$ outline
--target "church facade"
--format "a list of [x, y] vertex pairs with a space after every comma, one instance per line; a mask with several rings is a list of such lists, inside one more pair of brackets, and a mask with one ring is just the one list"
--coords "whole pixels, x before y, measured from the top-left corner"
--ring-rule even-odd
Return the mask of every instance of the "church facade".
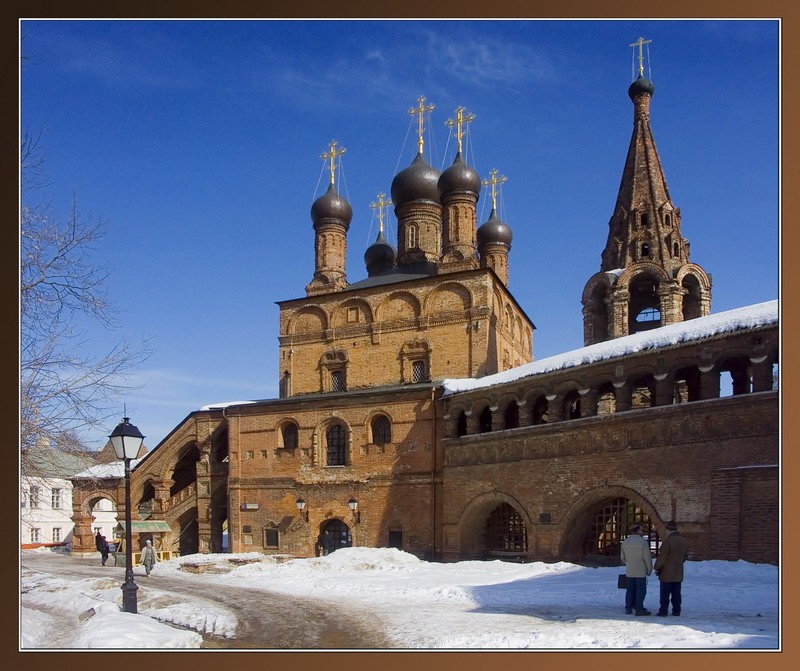
[[[280, 398], [210, 407], [190, 413], [132, 472], [133, 517], [166, 521], [172, 532], [158, 539], [165, 548], [183, 554], [229, 551], [314, 557], [347, 546], [397, 547], [431, 560], [500, 559], [617, 563], [619, 544], [633, 523], [645, 523], [655, 552], [666, 521], [676, 520], [695, 557], [778, 562], [779, 477], [778, 302], [712, 315], [710, 275], [689, 259], [689, 243], [682, 235], [680, 210], [672, 202], [650, 128], [649, 107], [655, 87], [640, 74], [628, 91], [634, 107], [634, 128], [599, 272], [588, 279], [582, 297], [585, 347], [570, 356], [533, 360], [533, 322], [507, 288], [512, 231], [498, 216], [495, 199], [498, 174], [483, 182], [461, 155], [463, 109], [457, 111], [458, 150], [451, 166], [440, 173], [423, 158], [423, 98], [419, 99], [418, 157], [393, 179], [390, 202], [379, 195], [380, 233], [364, 255], [368, 277], [349, 284], [344, 263], [352, 208], [335, 187], [336, 143], [330, 146], [330, 185], [310, 210], [315, 233], [314, 272], [301, 298], [280, 302], [279, 351]], [[125, 489], [120, 479], [86, 474], [75, 478], [73, 553], [93, 552], [91, 509], [102, 496], [113, 498], [121, 512]], [[488, 220], [478, 225], [476, 208], [482, 185], [491, 187], [492, 209]], [[396, 246], [384, 238], [383, 210], [392, 204], [397, 218]], [[733, 394], [720, 398], [720, 376], [730, 375]]]

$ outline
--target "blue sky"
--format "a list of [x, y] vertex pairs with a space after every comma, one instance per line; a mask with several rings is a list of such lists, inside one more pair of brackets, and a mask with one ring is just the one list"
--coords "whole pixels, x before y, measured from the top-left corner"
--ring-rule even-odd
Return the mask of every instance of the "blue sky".
[[[334, 138], [346, 149], [336, 183], [355, 211], [348, 235], [347, 277], [351, 283], [367, 277], [362, 255], [378, 231], [373, 203], [417, 153], [409, 110], [421, 95], [436, 106], [425, 139], [426, 158], [439, 169], [451, 164], [456, 148], [445, 123], [460, 105], [477, 116], [468, 128], [467, 159], [485, 180], [494, 168], [508, 178], [499, 195], [500, 215], [513, 232], [509, 287], [535, 324], [534, 355], [539, 359], [582, 346], [581, 292], [587, 279], [598, 270], [632, 128], [632, 106], [626, 90], [635, 75], [631, 44], [641, 35], [648, 40], [644, 73], [655, 83], [651, 123], [673, 201], [681, 209], [683, 234], [691, 242], [691, 259], [713, 276], [712, 313], [779, 297], [779, 24], [775, 21], [520, 21], [130, 21], [22, 21], [21, 129], [41, 133], [54, 212], [63, 218], [74, 193], [84, 216], [107, 221], [107, 232], [94, 251], [96, 262], [112, 269], [108, 288], [128, 336], [149, 338], [155, 351], [134, 378], [145, 386], [119, 399], [152, 448], [190, 412], [208, 403], [277, 397], [278, 301], [301, 297], [314, 272], [314, 237], [308, 210], [328, 184], [321, 155]], [[89, 345], [103, 352], [120, 335], [92, 328]], [[488, 219], [491, 198], [485, 189], [478, 204], [479, 224]], [[386, 217], [390, 236], [396, 233], [393, 211]]]

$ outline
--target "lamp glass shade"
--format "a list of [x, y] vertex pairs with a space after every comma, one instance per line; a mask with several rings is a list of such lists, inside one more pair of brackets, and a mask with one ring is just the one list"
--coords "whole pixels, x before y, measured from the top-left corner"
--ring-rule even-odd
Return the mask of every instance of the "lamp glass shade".
[[306, 508], [306, 503], [302, 498], [298, 498], [296, 501], [296, 505], [298, 509], [298, 510], [302, 511]]
[[355, 512], [357, 510], [358, 504], [357, 500], [353, 498], [351, 498], [348, 502], [348, 506], [350, 507], [351, 511]]
[[138, 456], [144, 437], [135, 425], [130, 424], [129, 418], [124, 418], [114, 429], [109, 437], [113, 446], [118, 459], [134, 459]]

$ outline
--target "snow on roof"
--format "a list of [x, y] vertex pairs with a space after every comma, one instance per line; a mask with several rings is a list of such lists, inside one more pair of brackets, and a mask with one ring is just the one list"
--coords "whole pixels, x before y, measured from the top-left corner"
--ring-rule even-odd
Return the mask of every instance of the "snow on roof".
[[[121, 460], [105, 464], [99, 464], [91, 467], [76, 474], [71, 477], [78, 478], [104, 479], [109, 478], [120, 478], [124, 477], [124, 462]], [[139, 463], [140, 459], [132, 459], [130, 465], [132, 470]]]
[[481, 378], [445, 379], [443, 383], [445, 396], [509, 382], [523, 378], [632, 354], [638, 352], [672, 346], [680, 343], [698, 340], [725, 333], [771, 325], [778, 322], [778, 300], [773, 300], [682, 322], [588, 346], [519, 366], [515, 368]]
[[206, 405], [200, 408], [200, 411], [207, 411], [217, 409], [221, 409], [226, 408], [231, 406], [251, 404], [256, 402], [251, 400], [249, 401], [241, 401], [225, 402]]

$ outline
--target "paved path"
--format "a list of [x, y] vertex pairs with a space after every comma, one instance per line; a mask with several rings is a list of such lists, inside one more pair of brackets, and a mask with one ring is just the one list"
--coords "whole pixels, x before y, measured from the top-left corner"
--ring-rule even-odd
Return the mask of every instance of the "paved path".
[[[155, 575], [147, 577], [140, 566], [134, 569], [134, 578], [139, 588], [138, 596], [141, 604], [151, 581], [153, 587], [179, 600], [183, 594], [215, 603], [234, 613], [238, 622], [236, 639], [219, 639], [206, 636], [203, 647], [241, 649], [379, 649], [393, 647], [371, 624], [373, 615], [334, 603], [296, 597], [261, 589], [226, 586], [224, 593], [207, 592], [207, 584], [191, 574], [171, 574], [169, 580], [160, 581]], [[22, 556], [21, 564], [23, 568], [51, 574], [61, 579], [97, 577], [105, 575], [118, 576], [121, 584], [124, 580], [124, 568], [112, 566], [113, 560], [105, 567], [100, 567], [98, 558], [82, 558], [31, 553]], [[59, 618], [59, 636], [64, 642], [74, 635], [78, 625], [70, 625]], [[54, 647], [70, 647], [56, 645], [57, 641], [50, 641]]]

